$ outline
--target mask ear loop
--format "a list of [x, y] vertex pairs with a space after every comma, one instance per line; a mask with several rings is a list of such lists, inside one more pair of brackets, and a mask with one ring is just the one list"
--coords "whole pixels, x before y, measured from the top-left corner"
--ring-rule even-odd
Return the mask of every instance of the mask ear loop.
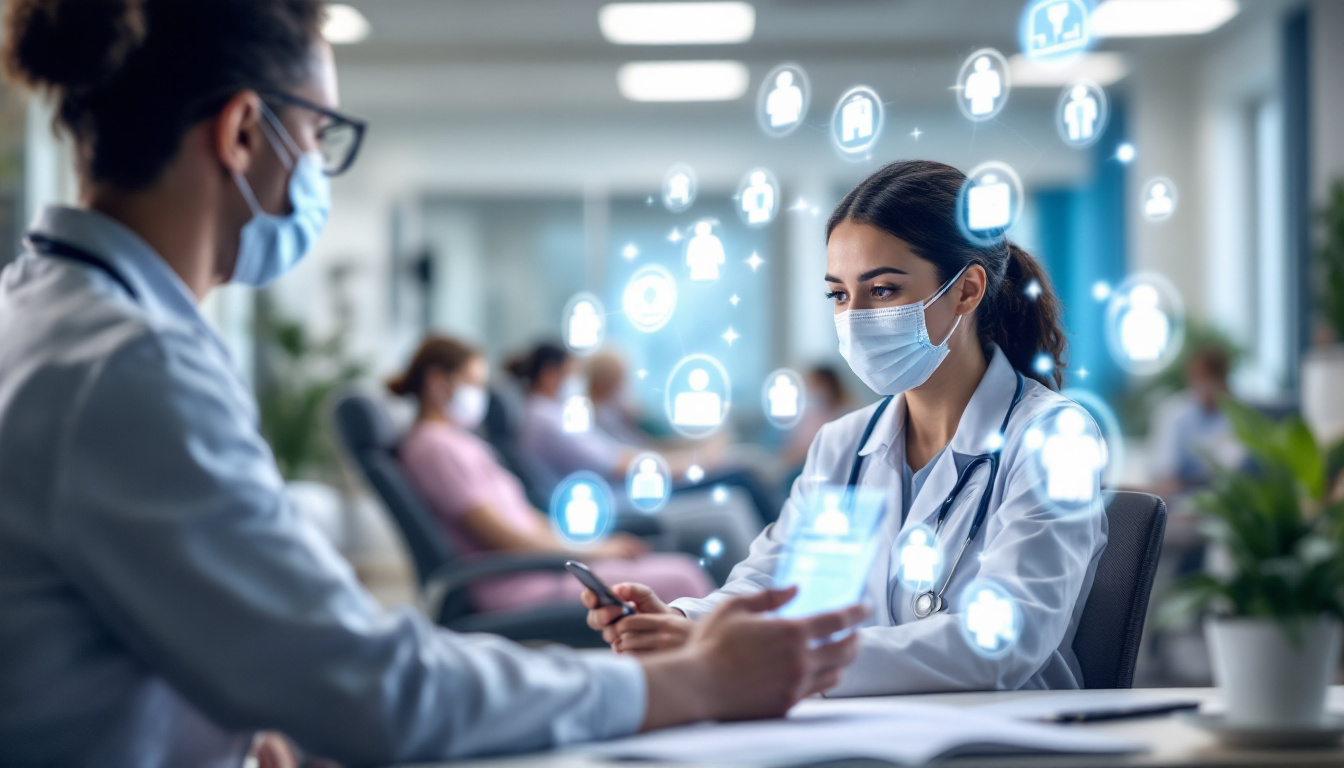
[[[925, 310], [941, 298], [961, 277], [969, 266], [965, 266], [951, 279], [933, 296], [924, 303], [922, 308]], [[944, 341], [935, 346], [941, 347], [947, 344], [958, 327], [963, 315], [957, 315], [953, 325], [946, 336], [945, 335]]]
[[269, 106], [263, 101], [261, 105], [261, 112], [263, 119], [259, 124], [276, 154], [281, 160], [287, 171], [292, 171], [297, 160], [303, 154], [295, 141]]

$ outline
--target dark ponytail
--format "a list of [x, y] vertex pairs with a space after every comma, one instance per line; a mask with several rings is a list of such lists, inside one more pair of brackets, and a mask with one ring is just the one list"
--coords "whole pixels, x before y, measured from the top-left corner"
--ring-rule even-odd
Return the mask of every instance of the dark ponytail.
[[304, 81], [310, 74], [326, 6], [318, 0], [9, 0], [5, 9], [0, 63], [9, 82], [50, 95], [56, 104], [55, 124], [74, 138], [81, 177], [131, 191], [151, 185], [176, 154], [186, 132], [215, 114], [239, 91], [284, 91]]
[[398, 396], [422, 397], [427, 373], [431, 370], [438, 370], [450, 376], [460, 371], [472, 360], [480, 356], [480, 352], [475, 348], [459, 340], [447, 337], [431, 335], [423, 340], [405, 371], [388, 379], [386, 385], [389, 391]]
[[526, 388], [531, 389], [544, 372], [554, 367], [562, 366], [569, 358], [569, 353], [564, 347], [554, 343], [545, 342], [538, 345], [528, 352], [511, 360], [506, 364], [505, 369]]
[[[908, 243], [916, 255], [935, 264], [940, 282], [946, 282], [968, 265], [979, 264], [988, 275], [985, 296], [976, 312], [978, 337], [988, 356], [991, 343], [998, 346], [1015, 369], [1051, 388], [1060, 388], [1066, 363], [1067, 342], [1061, 324], [1061, 306], [1046, 272], [1030, 254], [1006, 239], [985, 247], [969, 241], [958, 225], [958, 196], [967, 177], [954, 167], [931, 161], [900, 161], [881, 168], [849, 192], [833, 212], [827, 226], [828, 238], [837, 225], [850, 219], [872, 225]], [[1050, 369], [1042, 374], [1036, 360], [1043, 354], [1051, 361]]]

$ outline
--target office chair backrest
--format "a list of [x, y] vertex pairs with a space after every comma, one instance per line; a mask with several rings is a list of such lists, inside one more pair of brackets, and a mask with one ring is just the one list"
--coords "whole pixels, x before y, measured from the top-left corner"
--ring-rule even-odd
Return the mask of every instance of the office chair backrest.
[[1105, 508], [1109, 530], [1107, 546], [1099, 560], [1094, 579], [1072, 646], [1082, 669], [1084, 686], [1089, 689], [1131, 687], [1152, 586], [1165, 531], [1166, 507], [1162, 499], [1149, 494], [1122, 491], [1114, 493]]
[[344, 446], [388, 509], [402, 533], [415, 565], [419, 582], [422, 586], [432, 573], [456, 555], [447, 539], [438, 527], [425, 503], [404, 473], [396, 453], [400, 437], [385, 409], [370, 396], [359, 392], [350, 392], [341, 397], [334, 410], [337, 431]]
[[562, 480], [520, 447], [520, 439], [527, 416], [527, 394], [511, 380], [491, 383], [489, 405], [481, 432], [494, 449], [502, 464], [520, 480], [530, 503], [538, 509], [548, 509], [551, 494]]

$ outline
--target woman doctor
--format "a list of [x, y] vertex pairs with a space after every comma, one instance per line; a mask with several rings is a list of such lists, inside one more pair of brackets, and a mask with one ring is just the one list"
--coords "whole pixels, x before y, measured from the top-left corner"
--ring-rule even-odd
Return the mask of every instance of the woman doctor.
[[[618, 652], [636, 654], [680, 645], [707, 611], [726, 598], [769, 588], [784, 546], [817, 486], [853, 484], [886, 491], [889, 501], [864, 595], [875, 612], [860, 634], [859, 658], [829, 695], [865, 695], [977, 689], [1078, 688], [1085, 683], [1071, 645], [1108, 532], [1099, 493], [1099, 461], [1088, 461], [1086, 449], [1065, 455], [1049, 442], [1052, 428], [1099, 454], [1105, 449], [1087, 413], [1056, 392], [1064, 365], [1065, 337], [1059, 323], [1059, 304], [1043, 271], [1029, 255], [1003, 238], [985, 247], [969, 241], [958, 226], [958, 198], [967, 177], [952, 167], [922, 160], [884, 166], [848, 194], [828, 220], [827, 283], [842, 354], [859, 378], [885, 399], [822, 427], [779, 522], [764, 531], [722, 589], [703, 599], [680, 599], [668, 606], [642, 584], [617, 584], [616, 592], [639, 612], [613, 624], [617, 608], [598, 608], [591, 592], [584, 595], [590, 622]], [[965, 626], [971, 596], [962, 594], [972, 582], [994, 584], [1015, 608], [1011, 643], [991, 654]], [[919, 525], [937, 551], [938, 573], [930, 582], [912, 583], [902, 572], [901, 552]]]

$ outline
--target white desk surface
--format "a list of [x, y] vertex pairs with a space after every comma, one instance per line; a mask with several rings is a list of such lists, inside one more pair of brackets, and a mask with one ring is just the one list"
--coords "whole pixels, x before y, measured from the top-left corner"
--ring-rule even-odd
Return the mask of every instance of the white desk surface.
[[[954, 759], [936, 764], [970, 768], [1000, 768], [1074, 766], [1096, 767], [1109, 766], [1339, 766], [1344, 765], [1344, 749], [1252, 751], [1224, 749], [1212, 736], [1174, 716], [1155, 717], [1066, 726], [1105, 733], [1147, 745], [1150, 751], [1126, 756], [1051, 756], [1033, 755], [987, 758]], [[566, 752], [543, 752], [494, 759], [454, 762], [452, 768], [588, 768], [634, 765], [649, 768], [659, 765], [673, 765], [685, 768], [685, 764], [623, 763], [603, 762]], [[919, 701], [958, 706], [969, 706], [993, 703], [1021, 697], [1066, 695], [1071, 692], [1051, 691], [1014, 691], [941, 694], [893, 697], [905, 701]], [[1159, 691], [1176, 699], [1198, 700], [1209, 705], [1206, 710], [1220, 707], [1217, 689], [1208, 688], [1136, 689], [1135, 693], [1152, 694]], [[1344, 686], [1336, 686], [1331, 690], [1330, 701], [1332, 711], [1344, 711]], [[1118, 703], [1123, 702], [1128, 691], [1114, 691]], [[881, 765], [870, 761], [859, 761], [852, 765]]]

